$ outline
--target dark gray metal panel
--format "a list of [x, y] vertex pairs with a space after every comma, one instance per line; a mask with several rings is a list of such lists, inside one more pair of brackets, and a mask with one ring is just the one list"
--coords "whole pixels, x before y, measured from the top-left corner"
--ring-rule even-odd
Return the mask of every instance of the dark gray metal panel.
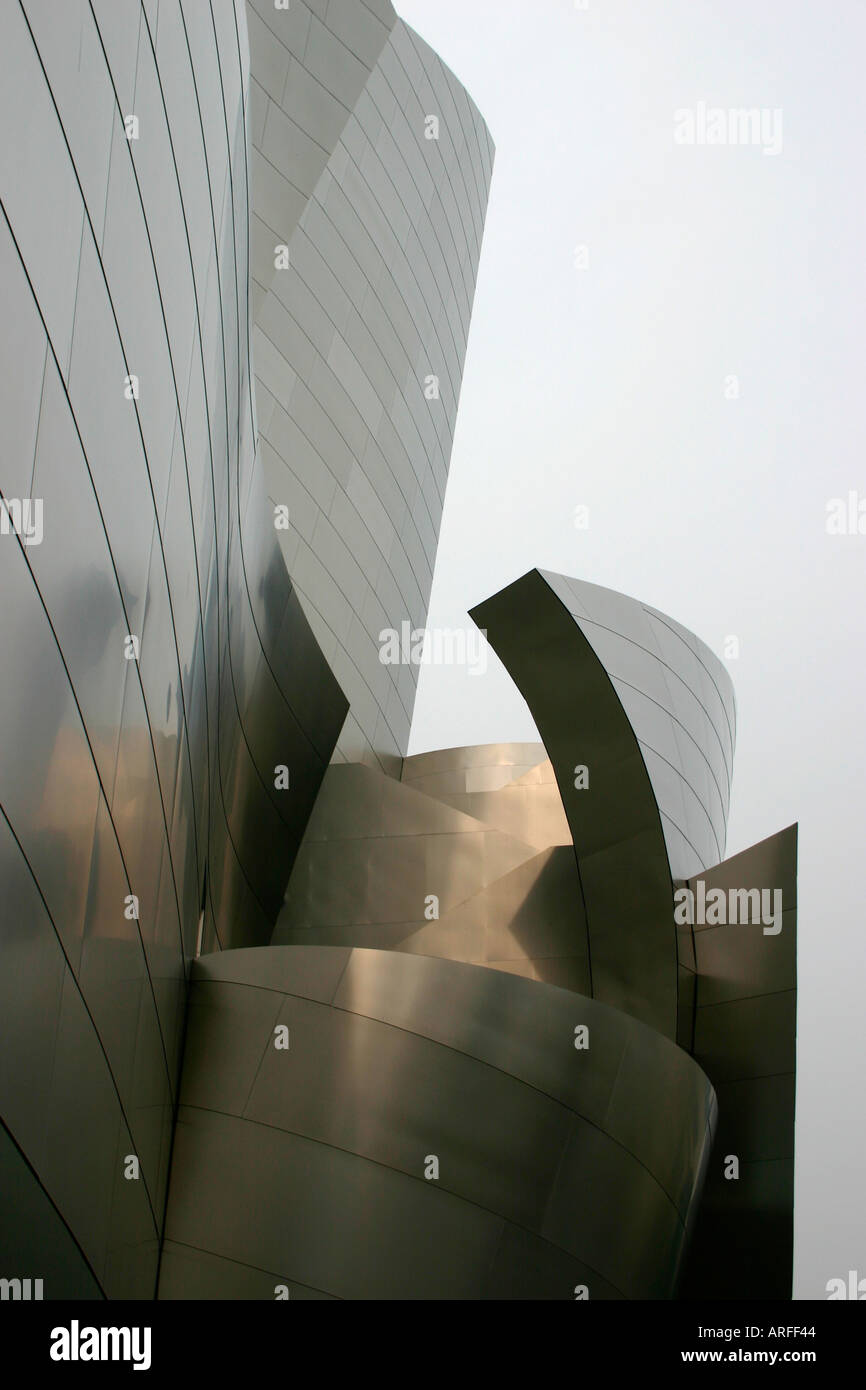
[[622, 1301], [625, 1296], [602, 1278], [598, 1271], [576, 1259], [558, 1246], [522, 1228], [506, 1223], [482, 1296], [494, 1300], [571, 1300], [584, 1295], [585, 1288], [593, 1301]]
[[429, 1184], [357, 1156], [288, 1133], [222, 1114], [181, 1110], [175, 1141], [174, 1171], [166, 1227], [169, 1239], [250, 1265], [283, 1271], [285, 1280], [296, 1280], [340, 1298], [388, 1299], [475, 1298], [500, 1240], [502, 1219]]
[[291, 1301], [330, 1301], [332, 1296], [293, 1281], [279, 1273], [255, 1268], [166, 1240], [163, 1247], [160, 1268], [160, 1298], [172, 1300], [271, 1300], [288, 1296]]
[[605, 1133], [578, 1119], [563, 1157], [561, 1170], [547, 1210], [542, 1234], [581, 1259], [628, 1298], [671, 1298], [675, 1290], [684, 1232], [683, 1224], [671, 1202], [663, 1196], [653, 1175], [626, 1150], [611, 1144]]
[[[696, 921], [693, 934], [697, 972], [693, 1054], [718, 1089], [719, 1126], [708, 1170], [706, 1189], [683, 1281], [683, 1297], [790, 1299], [793, 1255], [793, 1195], [796, 1040], [796, 894], [797, 826], [792, 826], [701, 874], [706, 890], [722, 889], [729, 904], [731, 890], [781, 890], [783, 911], [780, 932], [764, 932], [764, 921], [711, 926]], [[740, 1175], [732, 1177], [731, 1158], [737, 1158]], [[697, 896], [697, 876], [687, 884]]]
[[271, 1044], [282, 1001], [280, 995], [272, 990], [236, 985], [228, 990], [222, 983], [199, 980], [193, 990], [188, 1005], [182, 1096], [185, 1104], [207, 1108], [220, 1108], [241, 1114], [250, 1095], [257, 1072]]
[[0, 1125], [0, 1187], [8, 1210], [15, 1212], [15, 1221], [5, 1219], [0, 1227], [0, 1262], [5, 1278], [42, 1279], [44, 1299], [75, 1299], [100, 1300], [103, 1296], [98, 1280], [66, 1224], [4, 1126]]

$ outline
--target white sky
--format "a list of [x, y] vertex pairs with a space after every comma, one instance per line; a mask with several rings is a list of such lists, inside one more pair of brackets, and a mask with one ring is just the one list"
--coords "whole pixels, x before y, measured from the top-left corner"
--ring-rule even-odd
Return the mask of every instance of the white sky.
[[[721, 656], [726, 635], [740, 638], [740, 659], [728, 663], [737, 693], [739, 726], [727, 854], [800, 821], [796, 1297], [824, 1299], [827, 1279], [866, 1272], [866, 1232], [863, 1019], [866, 991], [862, 878], [866, 848], [864, 707], [866, 535], [827, 535], [826, 502], [856, 489], [866, 505], [863, 326], [866, 321], [866, 203], [863, 196], [865, 0], [590, 0], [586, 11], [569, 0], [397, 0], [397, 9], [464, 82], [489, 124], [497, 153], [428, 625], [469, 626], [466, 610], [537, 564], [638, 596], [685, 624]], [[410, 750], [538, 737], [524, 702], [492, 653], [488, 673], [474, 677], [452, 667], [422, 667]], [[706, 106], [782, 109], [782, 150], [774, 156], [755, 146], [681, 146], [674, 142], [674, 111]], [[589, 530], [574, 529], [574, 509], [589, 506]], [[739, 377], [739, 399], [725, 399], [725, 378]], [[588, 247], [588, 269], [574, 268], [578, 244]]]

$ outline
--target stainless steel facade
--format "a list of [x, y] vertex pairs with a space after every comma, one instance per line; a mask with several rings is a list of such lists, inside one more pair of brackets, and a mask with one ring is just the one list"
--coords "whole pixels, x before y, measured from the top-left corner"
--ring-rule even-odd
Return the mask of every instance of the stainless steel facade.
[[605, 667], [572, 614], [543, 574], [535, 569], [471, 611], [528, 702], [552, 762], [571, 831], [580, 885], [573, 907], [577, 930], [585, 922], [594, 996], [627, 1011], [673, 1039], [677, 1037], [677, 950], [673, 916], [672, 882], [659, 806], [638, 738]]
[[[681, 1289], [683, 1297], [784, 1298], [790, 1296], [792, 1245], [796, 928], [796, 827], [685, 880], [677, 872], [696, 856], [672, 830], [673, 793], [688, 776], [697, 783], [694, 761], [683, 758], [660, 777], [660, 747], [673, 760], [681, 748], [704, 751], [706, 808], [680, 817], [694, 841], [710, 833], [712, 772], [731, 777], [721, 736], [734, 716], [730, 680], [699, 641], [669, 618], [619, 594], [534, 570], [473, 611], [529, 702], [545, 743], [442, 750], [404, 760], [401, 784], [364, 767], [331, 767], [325, 777], [274, 933], [275, 943], [366, 947], [459, 961], [564, 987], [641, 1019], [694, 1057], [719, 1093], [720, 1125]], [[781, 894], [779, 930], [760, 921], [681, 924], [674, 915], [674, 890], [700, 881], [706, 893]], [[713, 832], [724, 845], [724, 818]]]
[[[155, 1286], [190, 960], [200, 943], [207, 949], [268, 941], [298, 841], [348, 707], [290, 584], [266, 505], [255, 442], [248, 328], [247, 63], [243, 12], [224, 0], [217, 4], [29, 1], [3, 5], [0, 47], [0, 272], [4, 499], [39, 499], [43, 534], [0, 533], [0, 587], [6, 656], [0, 672], [0, 991], [0, 1109], [4, 1126], [3, 1231], [15, 1231], [15, 1259], [25, 1259], [26, 1231], [14, 1214], [35, 1210], [29, 1266], [47, 1269], [47, 1295], [152, 1296]], [[278, 764], [289, 768], [289, 788], [274, 785]]]
[[[386, 951], [316, 947], [277, 947], [221, 953], [196, 962], [161, 1283], [164, 1297], [257, 1297], [398, 1299], [481, 1298], [670, 1298], [702, 1181], [716, 1111], [712, 1086], [687, 1053], [628, 1016], [567, 991], [467, 965]], [[588, 1029], [588, 1049], [575, 1051], [575, 1027]], [[276, 1047], [278, 1028], [287, 1029], [288, 1047]], [[669, 1110], [677, 1115], [677, 1125], [657, 1122]]]
[[[462, 86], [384, 0], [209, 0], [10, 0], [0, 19], [0, 383], [6, 446], [0, 470], [0, 566], [6, 659], [0, 670], [0, 1275], [42, 1277], [46, 1297], [665, 1298], [722, 1292], [784, 1297], [789, 1288], [796, 962], [796, 828], [722, 863], [736, 721], [730, 681], [703, 644], [661, 613], [592, 585], [534, 570], [474, 611], [528, 700], [544, 741], [405, 756], [417, 667], [380, 661], [380, 632], [424, 627], [491, 170], [492, 142]], [[674, 921], [674, 892], [700, 878], [725, 890], [783, 889], [782, 933]], [[736, 1188], [724, 1168], [733, 1152], [743, 1166]]]
[[[682, 933], [681, 965], [694, 970], [693, 1034], [685, 1044], [712, 1082], [719, 1100], [720, 1122], [708, 1171], [706, 1189], [682, 1283], [683, 1298], [790, 1298], [793, 1249], [794, 1154], [796, 1057], [797, 827], [793, 825], [700, 875], [706, 892], [744, 888], [782, 893], [780, 931], [756, 923], [694, 924], [691, 945]], [[731, 1154], [738, 1158], [739, 1173], [735, 1182], [729, 1175]], [[687, 881], [696, 893], [698, 876]]]
[[[792, 1276], [796, 1015], [796, 825], [728, 860], [713, 864], [716, 847], [723, 849], [728, 802], [720, 788], [730, 785], [735, 721], [732, 685], [717, 659], [693, 636], [670, 618], [621, 595], [562, 576], [532, 571], [472, 611], [529, 703], [554, 767], [573, 838], [581, 901], [574, 913], [575, 931], [586, 935], [591, 994], [615, 1002], [672, 1037], [699, 1062], [719, 1094], [719, 1132], [708, 1171], [707, 1191], [681, 1287], [684, 1298], [790, 1298]], [[672, 907], [684, 886], [696, 895], [724, 895], [721, 920], [682, 922]], [[587, 766], [588, 782], [578, 787], [577, 765]], [[729, 916], [727, 904], [736, 902], [739, 920]], [[778, 920], [762, 915], [771, 901]], [[748, 898], [750, 921], [738, 911]]]
[[490, 745], [440, 751], [405, 759], [402, 783], [361, 765], [333, 766], [328, 770], [297, 859], [273, 937], [274, 944], [334, 944], [383, 948], [468, 962], [591, 993], [586, 932], [571, 838], [550, 764], [541, 745]]
[[466, 92], [431, 49], [383, 3], [296, 4], [278, 12], [268, 0], [252, 0], [248, 7], [252, 60], [252, 282], [256, 395], [262, 456], [271, 505], [288, 507], [291, 525], [278, 532], [286, 562], [316, 637], [351, 704], [335, 756], [398, 773], [406, 751], [418, 673], [417, 664], [382, 664], [380, 633], [425, 626], [492, 166], [493, 148], [484, 122]]
[[682, 879], [723, 860], [736, 734], [736, 708], [732, 682], [724, 665], [702, 641], [668, 616], [639, 601], [600, 586], [544, 571], [539, 572], [570, 614], [607, 673], [635, 733], [659, 809], [671, 870]]

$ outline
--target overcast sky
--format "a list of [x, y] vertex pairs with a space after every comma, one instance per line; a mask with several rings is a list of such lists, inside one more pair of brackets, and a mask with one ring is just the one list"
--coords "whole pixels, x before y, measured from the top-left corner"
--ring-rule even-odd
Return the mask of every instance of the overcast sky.
[[[473, 96], [489, 125], [497, 151], [429, 619], [431, 626], [468, 626], [466, 610], [537, 564], [640, 597], [688, 626], [722, 657], [727, 636], [739, 638], [740, 656], [728, 662], [738, 700], [738, 734], [727, 855], [796, 821], [800, 822], [796, 1297], [825, 1298], [827, 1279], [866, 1272], [864, 1045], [866, 959], [861, 885], [866, 857], [864, 698], [866, 658], [866, 534], [827, 534], [827, 503], [855, 491], [866, 507], [863, 326], [866, 321], [866, 207], [863, 196], [865, 0], [677, 0], [396, 0], [398, 11], [442, 56]], [[538, 737], [526, 706], [493, 654], [484, 676], [445, 666], [422, 668], [410, 750]], [[766, 123], [753, 144], [700, 144], [703, 108], [758, 108]], [[678, 143], [676, 111], [695, 112], [694, 144]], [[589, 528], [575, 529], [577, 506], [589, 507]]]

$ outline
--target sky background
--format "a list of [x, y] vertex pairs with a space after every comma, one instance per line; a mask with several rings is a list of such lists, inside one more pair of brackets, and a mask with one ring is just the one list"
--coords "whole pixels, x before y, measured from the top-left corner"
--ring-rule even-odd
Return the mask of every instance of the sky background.
[[[864, 0], [588, 0], [406, 0], [395, 6], [465, 84], [491, 128], [496, 157], [428, 626], [468, 627], [467, 609], [537, 565], [637, 596], [679, 620], [722, 656], [727, 636], [739, 638], [740, 657], [727, 663], [738, 697], [738, 732], [727, 855], [799, 821], [799, 977], [795, 1297], [824, 1299], [827, 1280], [866, 1269], [863, 869], [866, 852], [864, 693], [866, 682], [866, 534], [828, 535], [827, 503], [854, 490], [866, 505], [863, 324], [866, 320], [866, 203], [863, 196], [866, 17]], [[446, 666], [422, 666], [410, 750], [538, 737], [524, 702], [491, 650], [486, 675]], [[676, 144], [674, 112], [700, 104], [782, 110], [782, 150]], [[589, 507], [588, 529], [574, 527], [577, 506]]]

